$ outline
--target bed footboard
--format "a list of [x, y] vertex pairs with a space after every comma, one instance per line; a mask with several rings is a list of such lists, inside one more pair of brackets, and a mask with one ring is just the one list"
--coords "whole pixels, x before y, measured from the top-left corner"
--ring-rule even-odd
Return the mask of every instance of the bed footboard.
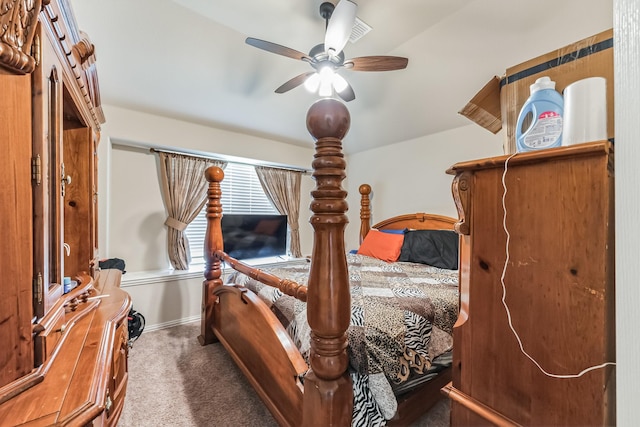
[[298, 426], [302, 424], [302, 412], [303, 390], [300, 378], [307, 372], [307, 365], [289, 336], [273, 313], [253, 292], [241, 287], [224, 285], [214, 289], [213, 294], [216, 301], [213, 310], [213, 331], [249, 381], [279, 424], [283, 426]]

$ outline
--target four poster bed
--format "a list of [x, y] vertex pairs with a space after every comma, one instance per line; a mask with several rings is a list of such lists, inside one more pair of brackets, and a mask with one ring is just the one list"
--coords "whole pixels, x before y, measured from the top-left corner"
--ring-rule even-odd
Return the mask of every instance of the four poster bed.
[[[221, 227], [220, 183], [225, 175], [220, 168], [212, 167], [205, 172], [209, 183], [207, 211], [208, 226], [205, 242], [206, 267], [203, 288], [203, 312], [199, 340], [202, 345], [218, 341], [223, 344], [280, 425], [336, 425], [381, 425], [386, 424], [408, 425], [444, 397], [439, 390], [450, 381], [451, 332], [458, 314], [458, 269], [406, 261], [406, 235], [388, 230], [453, 230], [456, 219], [423, 213], [398, 216], [378, 223], [370, 230], [369, 185], [361, 185], [360, 238], [362, 244], [357, 254], [346, 254], [344, 240], [347, 206], [341, 184], [346, 174], [340, 142], [349, 128], [349, 114], [343, 104], [326, 98], [313, 104], [307, 115], [307, 127], [317, 143], [313, 164], [316, 188], [312, 193], [310, 221], [315, 231], [312, 258], [261, 270], [246, 265], [224, 254]], [[387, 251], [392, 246], [402, 252], [403, 262], [387, 262], [378, 257], [378, 250]], [[235, 270], [223, 283], [222, 264]], [[457, 235], [452, 231], [445, 231], [456, 236], [455, 259], [457, 264]]]

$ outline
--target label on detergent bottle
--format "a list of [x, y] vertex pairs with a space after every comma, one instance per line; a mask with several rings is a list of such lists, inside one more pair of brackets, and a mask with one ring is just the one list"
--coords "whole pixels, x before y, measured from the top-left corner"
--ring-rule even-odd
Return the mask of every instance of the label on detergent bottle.
[[553, 111], [547, 111], [540, 114], [536, 122], [523, 138], [523, 144], [532, 149], [539, 149], [546, 148], [553, 145], [558, 139], [561, 136], [563, 127], [563, 119], [561, 115]]

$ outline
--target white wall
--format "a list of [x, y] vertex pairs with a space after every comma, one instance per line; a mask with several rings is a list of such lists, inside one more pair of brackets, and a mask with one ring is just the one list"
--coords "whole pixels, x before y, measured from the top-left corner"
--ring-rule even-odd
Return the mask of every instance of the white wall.
[[[103, 127], [99, 155], [99, 245], [101, 258], [121, 258], [125, 260], [127, 273], [123, 277], [122, 288], [131, 295], [135, 309], [145, 315], [148, 330], [192, 320], [200, 316], [202, 274], [198, 271], [183, 274], [169, 271], [170, 264], [166, 252], [166, 214], [160, 190], [157, 155], [146, 149], [127, 146], [131, 144], [171, 147], [260, 160], [309, 169], [313, 158], [314, 146], [310, 136], [309, 147], [300, 147], [276, 141], [198, 125], [172, 119], [105, 105], [104, 110], [107, 121]], [[300, 230], [302, 253], [311, 253], [313, 231], [307, 215], [311, 191], [316, 183], [309, 174], [302, 178]]]
[[199, 274], [186, 275], [178, 278], [168, 277], [147, 278], [147, 280], [133, 280], [125, 274], [122, 279], [128, 279], [121, 286], [132, 298], [134, 309], [145, 316], [145, 332], [172, 326], [200, 319], [201, 311], [203, 276]]
[[[144, 144], [193, 150], [274, 162], [302, 168], [310, 168], [313, 151], [313, 144], [311, 138], [308, 148], [198, 125], [176, 120], [109, 106], [105, 106], [106, 123], [103, 131], [102, 144], [110, 146], [109, 153], [105, 153], [107, 158], [109, 175], [105, 183], [108, 188], [108, 199], [103, 197], [99, 206], [107, 208], [102, 214], [105, 219], [100, 225], [109, 225], [102, 232], [101, 256], [106, 257], [118, 257], [126, 261], [128, 271], [141, 271], [165, 269], [170, 266], [166, 252], [166, 228], [164, 224], [166, 217], [159, 184], [158, 156], [147, 149], [126, 146], [129, 144]], [[302, 185], [300, 231], [303, 254], [311, 250], [312, 229], [304, 215], [310, 202], [309, 195], [314, 183], [310, 175], [304, 175]], [[101, 157], [101, 168], [104, 163]]]
[[358, 189], [361, 184], [369, 184], [372, 188], [371, 208], [372, 212], [372, 224], [384, 219], [401, 214], [425, 212], [451, 216], [458, 218], [451, 191], [452, 176], [445, 171], [456, 162], [494, 156], [503, 154], [503, 131], [495, 135], [477, 125], [471, 123], [467, 126], [350, 155], [348, 159], [348, 188], [349, 215], [350, 223], [347, 229], [347, 248], [354, 249], [358, 246], [360, 197]]
[[617, 362], [616, 383], [617, 426], [635, 426], [640, 422], [640, 406], [637, 401], [637, 388], [640, 381], [640, 336], [637, 331], [637, 327], [640, 323], [640, 311], [638, 307], [640, 296], [637, 267], [640, 250], [640, 225], [637, 214], [640, 209], [640, 194], [637, 189], [640, 178], [640, 145], [637, 140], [640, 133], [640, 45], [640, 3], [636, 0], [614, 0], [614, 68], [616, 137], [615, 135], [616, 211], [616, 354]]

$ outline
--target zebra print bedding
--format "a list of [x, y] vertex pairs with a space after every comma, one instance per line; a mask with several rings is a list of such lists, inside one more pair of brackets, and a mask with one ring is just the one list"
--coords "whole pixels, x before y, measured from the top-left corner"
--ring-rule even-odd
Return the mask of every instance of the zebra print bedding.
[[[350, 366], [354, 387], [354, 407], [353, 426], [371, 426], [382, 425], [395, 414], [397, 407], [396, 395], [407, 390], [407, 386], [425, 375], [432, 375], [434, 359], [450, 351], [453, 343], [452, 330], [458, 314], [458, 271], [442, 269], [422, 264], [403, 262], [389, 263], [359, 254], [347, 254], [352, 302], [351, 324], [348, 331]], [[256, 293], [271, 309], [288, 331], [304, 357], [308, 359], [310, 330], [306, 317], [306, 304], [284, 294], [241, 273], [233, 272], [225, 282], [242, 285]], [[310, 264], [303, 260], [283, 264], [262, 270], [282, 278], [286, 278], [306, 285]]]

